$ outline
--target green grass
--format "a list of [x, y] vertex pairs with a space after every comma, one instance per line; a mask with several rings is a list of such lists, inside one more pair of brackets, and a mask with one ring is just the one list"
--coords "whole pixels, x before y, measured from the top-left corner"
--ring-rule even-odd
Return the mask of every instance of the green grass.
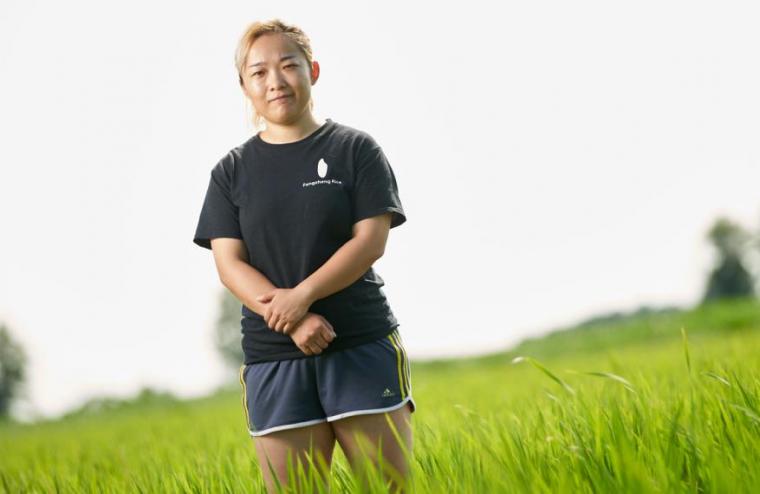
[[[669, 313], [558, 332], [540, 340], [529, 340], [512, 351], [476, 359], [419, 363], [412, 365], [413, 393], [418, 409], [413, 416], [415, 436], [412, 486], [416, 492], [575, 492], [760, 492], [760, 305], [753, 301], [735, 301], [677, 314]], [[264, 490], [251, 440], [246, 432], [239, 390], [196, 401], [131, 407], [31, 426], [3, 425], [0, 430], [0, 489], [9, 492], [259, 492]], [[340, 450], [336, 448], [332, 482], [336, 492], [351, 491], [355, 481]]]

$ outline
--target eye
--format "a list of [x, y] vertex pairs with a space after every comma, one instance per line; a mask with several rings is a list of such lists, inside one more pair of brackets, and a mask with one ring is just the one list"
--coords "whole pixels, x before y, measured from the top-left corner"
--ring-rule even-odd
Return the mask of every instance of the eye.
[[292, 67], [296, 67], [299, 65], [295, 64], [289, 64], [285, 66], [285, 68]]
[[262, 73], [264, 71], [258, 71], [251, 74], [253, 76], [257, 76], [257, 75]]

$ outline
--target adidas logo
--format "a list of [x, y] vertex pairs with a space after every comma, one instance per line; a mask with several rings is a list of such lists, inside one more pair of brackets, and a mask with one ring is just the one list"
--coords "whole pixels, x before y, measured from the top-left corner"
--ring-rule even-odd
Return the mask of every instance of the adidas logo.
[[382, 394], [381, 396], [384, 397], [388, 397], [395, 396], [395, 393], [394, 393], [387, 388], [386, 388]]

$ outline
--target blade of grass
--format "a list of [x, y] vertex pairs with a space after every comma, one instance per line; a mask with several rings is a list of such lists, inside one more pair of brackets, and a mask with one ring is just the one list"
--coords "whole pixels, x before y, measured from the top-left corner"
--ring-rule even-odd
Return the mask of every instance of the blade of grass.
[[527, 361], [557, 383], [562, 387], [569, 393], [573, 395], [575, 394], [575, 390], [564, 381], [546, 368], [546, 367], [536, 360], [531, 357], [527, 356], [519, 356], [514, 358], [511, 362], [513, 364], [522, 362], [523, 361]]

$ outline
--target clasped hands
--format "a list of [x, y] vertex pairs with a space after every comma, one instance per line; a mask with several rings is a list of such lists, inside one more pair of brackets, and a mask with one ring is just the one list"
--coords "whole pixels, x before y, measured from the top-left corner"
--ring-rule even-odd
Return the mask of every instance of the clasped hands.
[[299, 349], [308, 355], [319, 354], [336, 336], [332, 326], [325, 318], [318, 314], [307, 312], [314, 300], [304, 289], [297, 288], [277, 288], [258, 296], [256, 300], [267, 305], [263, 317], [268, 327], [277, 332], [281, 332], [290, 336]]

